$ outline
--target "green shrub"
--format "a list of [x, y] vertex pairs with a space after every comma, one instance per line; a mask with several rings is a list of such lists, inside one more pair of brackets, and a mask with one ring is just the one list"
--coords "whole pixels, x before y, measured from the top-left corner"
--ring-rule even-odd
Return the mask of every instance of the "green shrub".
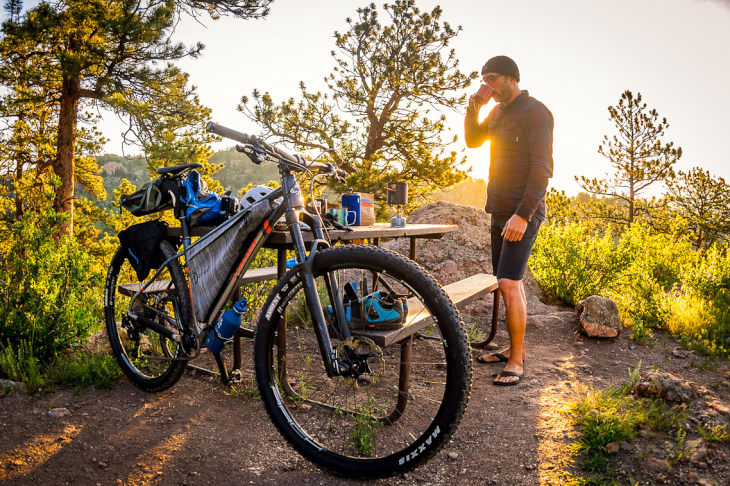
[[103, 285], [104, 271], [101, 265], [89, 255], [85, 247], [70, 237], [58, 237], [58, 229], [65, 216], [53, 210], [48, 200], [46, 205], [35, 212], [28, 212], [22, 221], [16, 222], [7, 233], [0, 250], [0, 341], [17, 350], [23, 341], [27, 341], [36, 358], [43, 362], [48, 362], [63, 351], [82, 342], [90, 333], [101, 325], [103, 314]]
[[551, 225], [542, 228], [535, 243], [530, 261], [530, 268], [536, 280], [545, 292], [572, 305], [591, 295], [605, 295], [613, 288], [617, 286], [621, 268], [625, 265], [612, 240], [610, 234], [600, 236], [594, 233], [586, 226], [580, 223], [570, 223], [563, 226]]

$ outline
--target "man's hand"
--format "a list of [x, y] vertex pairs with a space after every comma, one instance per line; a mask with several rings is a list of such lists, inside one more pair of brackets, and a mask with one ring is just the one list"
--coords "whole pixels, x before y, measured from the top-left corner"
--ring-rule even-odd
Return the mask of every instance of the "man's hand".
[[527, 226], [527, 220], [516, 214], [514, 214], [507, 222], [501, 234], [504, 240], [515, 242], [521, 240], [523, 236]]
[[476, 99], [475, 95], [471, 95], [468, 100], [468, 108], [474, 110], [478, 112], [483, 105], [479, 103]]

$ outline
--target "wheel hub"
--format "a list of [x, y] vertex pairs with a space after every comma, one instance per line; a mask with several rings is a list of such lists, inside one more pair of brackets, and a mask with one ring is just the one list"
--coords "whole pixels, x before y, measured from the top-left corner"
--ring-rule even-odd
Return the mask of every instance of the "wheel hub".
[[382, 350], [369, 338], [362, 336], [351, 336], [339, 344], [336, 348], [338, 359], [350, 366], [349, 372], [345, 375], [337, 377], [351, 389], [363, 389], [378, 385], [385, 373], [385, 363]]

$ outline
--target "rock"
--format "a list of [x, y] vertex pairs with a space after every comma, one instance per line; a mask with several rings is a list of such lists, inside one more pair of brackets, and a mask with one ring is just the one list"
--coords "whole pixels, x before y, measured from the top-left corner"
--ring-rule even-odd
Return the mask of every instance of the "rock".
[[605, 446], [605, 450], [610, 454], [614, 454], [618, 452], [620, 448], [620, 443], [618, 442], [611, 442]]
[[693, 480], [697, 478], [698, 476], [696, 472], [690, 471], [687, 475], [687, 479], [689, 480]]
[[311, 405], [307, 404], [301, 404], [297, 406], [297, 411], [301, 413], [306, 413], [310, 411], [312, 407]]
[[708, 452], [708, 448], [709, 444], [703, 438], [699, 438], [685, 443], [684, 450], [690, 455], [689, 460], [692, 463], [698, 463], [707, 456]]
[[66, 416], [70, 413], [68, 409], [64, 408], [55, 408], [50, 410], [49, 410], [47, 414], [50, 418], [58, 419]]
[[452, 451], [448, 453], [448, 456], [449, 460], [454, 461], [458, 459], [458, 453], [454, 451]]
[[666, 463], [658, 458], [650, 457], [645, 461], [645, 465], [647, 469], [654, 471], [668, 471], [668, 467]]
[[697, 484], [701, 486], [714, 486], [718, 484], [719, 483], [706, 479], [703, 478], [698, 480]]
[[115, 175], [117, 172], [122, 173], [126, 173], [127, 171], [123, 164], [116, 162], [111, 161], [105, 164], [103, 168], [107, 175]]
[[640, 378], [632, 391], [635, 395], [646, 397], [657, 397], [665, 399], [668, 402], [674, 402], [689, 403], [698, 396], [708, 394], [707, 390], [692, 382], [686, 381], [670, 373], [661, 373], [647, 372], [641, 374]]
[[18, 392], [22, 392], [26, 391], [25, 383], [20, 382], [16, 382], [9, 380], [4, 379], [0, 379], [0, 388]]
[[622, 328], [616, 303], [611, 300], [595, 295], [593, 295], [577, 303], [575, 308], [575, 312], [578, 319], [579, 331], [589, 337], [598, 338], [614, 338], [619, 336]]
[[721, 402], [717, 400], [709, 400], [705, 403], [708, 407], [725, 416], [726, 418], [730, 416], [730, 407]]
[[681, 359], [683, 359], [687, 357], [687, 353], [681, 348], [677, 347], [672, 349], [672, 356]]

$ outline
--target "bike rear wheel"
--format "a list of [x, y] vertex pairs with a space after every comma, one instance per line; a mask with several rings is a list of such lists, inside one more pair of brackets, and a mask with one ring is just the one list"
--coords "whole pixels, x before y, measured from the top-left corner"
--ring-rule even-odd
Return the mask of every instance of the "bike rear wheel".
[[[179, 380], [187, 363], [187, 356], [183, 349], [183, 342], [190, 348], [194, 348], [194, 342], [186, 331], [191, 329], [195, 322], [188, 288], [181, 265], [177, 260], [173, 261], [148, 291], [140, 296], [130, 307], [131, 297], [142, 286], [128, 261], [124, 249], [120, 246], [112, 259], [107, 277], [105, 291], [105, 313], [107, 330], [112, 350], [126, 376], [138, 387], [147, 392], [157, 392], [167, 389]], [[126, 314], [129, 309], [135, 314], [154, 321], [172, 333], [180, 336], [180, 340], [171, 339], [159, 330], [130, 319]], [[176, 254], [171, 244], [164, 240], [158, 249], [165, 260]]]
[[[349, 245], [323, 250], [315, 256], [313, 272], [325, 315], [330, 324], [330, 335], [339, 360], [358, 365], [359, 376], [329, 378], [326, 373], [299, 276], [294, 268], [279, 280], [262, 308], [254, 342], [254, 359], [257, 383], [267, 411], [282, 435], [301, 453], [319, 466], [344, 476], [360, 478], [386, 477], [411, 469], [433, 456], [455, 431], [467, 404], [471, 380], [471, 362], [468, 342], [459, 313], [442, 288], [423, 268], [396, 253], [373, 247]], [[326, 280], [327, 274], [334, 278], [342, 296], [346, 283], [358, 293], [358, 299], [388, 294], [404, 296], [407, 301], [406, 309], [381, 303], [363, 311], [358, 321], [350, 314], [353, 337], [346, 341], [337, 335]], [[394, 308], [403, 314], [406, 326], [432, 322], [411, 338], [406, 330], [376, 332], [365, 330], [378, 318], [385, 316]], [[389, 332], [400, 336], [387, 345], [382, 335]], [[287, 318], [285, 327], [278, 328], [282, 317]]]

